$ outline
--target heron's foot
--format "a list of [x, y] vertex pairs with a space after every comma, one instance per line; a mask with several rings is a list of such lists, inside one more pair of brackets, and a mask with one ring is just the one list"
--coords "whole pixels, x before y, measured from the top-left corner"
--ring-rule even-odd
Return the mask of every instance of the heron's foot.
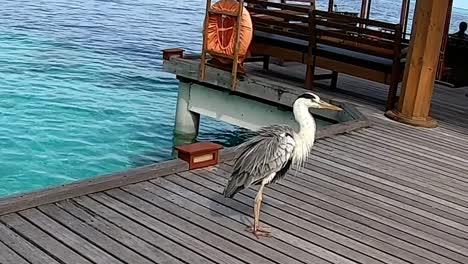
[[256, 227], [256, 228], [253, 226], [249, 226], [251, 227], [247, 227], [246, 231], [253, 233], [257, 238], [258, 240], [259, 238], [260, 237], [271, 237], [271, 232], [269, 228]]

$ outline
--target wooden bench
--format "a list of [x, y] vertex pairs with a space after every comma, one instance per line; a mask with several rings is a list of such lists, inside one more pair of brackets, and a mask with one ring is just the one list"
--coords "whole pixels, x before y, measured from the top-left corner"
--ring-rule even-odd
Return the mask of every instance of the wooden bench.
[[[338, 72], [390, 85], [387, 101], [387, 109], [393, 108], [395, 102], [398, 84], [402, 78], [405, 61], [402, 51], [408, 44], [402, 42], [402, 30], [400, 24], [394, 24], [316, 10], [312, 7], [253, 0], [245, 0], [248, 4], [248, 9], [251, 14], [254, 28], [254, 35], [250, 50], [252, 56], [263, 56], [264, 69], [268, 69], [269, 57], [275, 57], [287, 61], [294, 61], [308, 65], [304, 87], [313, 88], [313, 81], [323, 79], [331, 79], [331, 87], [336, 87]], [[315, 66], [326, 69], [331, 70], [332, 74], [314, 75]]]
[[[270, 56], [284, 61], [291, 61], [306, 64], [311, 52], [310, 47], [310, 33], [309, 19], [310, 11], [314, 8], [311, 4], [302, 5], [255, 0], [246, 0], [247, 8], [250, 12], [254, 28], [253, 39], [250, 48], [251, 55], [261, 57], [263, 61], [263, 68], [267, 71], [270, 60]], [[331, 78], [331, 74], [313, 76], [315, 80], [329, 78]], [[305, 83], [306, 88], [311, 84]], [[250, 59], [247, 61], [255, 61], [255, 59]], [[311, 79], [306, 78], [305, 82]]]
[[[402, 79], [403, 71], [406, 59], [401, 51], [408, 45], [402, 42], [402, 29], [400, 24], [394, 24], [330, 13], [325, 11], [313, 10], [310, 16], [310, 23], [311, 31], [309, 42], [311, 50], [309, 59], [306, 63], [312, 69], [308, 70], [313, 72], [316, 66], [335, 72], [331, 86], [335, 86], [338, 73], [342, 73], [390, 85], [387, 100], [387, 110], [392, 109], [395, 103], [398, 84]], [[314, 74], [308, 74], [309, 82], [313, 82]], [[358, 24], [352, 27], [349, 22]]]

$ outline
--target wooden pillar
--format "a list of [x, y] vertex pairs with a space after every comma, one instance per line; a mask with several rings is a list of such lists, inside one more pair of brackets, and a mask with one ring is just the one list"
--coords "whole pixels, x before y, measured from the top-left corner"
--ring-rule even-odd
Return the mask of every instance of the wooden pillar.
[[449, 0], [449, 7], [447, 11], [444, 33], [444, 34], [441, 47], [439, 61], [436, 77], [437, 81], [442, 79], [445, 68], [445, 55], [448, 43], [449, 32], [452, 13], [453, 4], [453, 0]]
[[403, 32], [403, 37], [406, 38], [407, 29], [408, 25], [408, 21], [410, 4], [410, 0], [403, 0], [402, 3], [402, 5], [400, 17], [400, 25], [402, 26]]
[[369, 19], [371, 11], [372, 1], [373, 0], [368, 0], [367, 7], [366, 14], [365, 18], [368, 19]]
[[411, 38], [410, 45], [403, 81], [401, 94], [398, 107], [394, 110], [387, 111], [386, 116], [390, 118], [410, 125], [426, 127], [436, 127], [438, 123], [429, 116], [438, 61], [443, 35], [447, 11], [450, 0], [417, 0], [416, 7], [416, 13], [413, 25], [413, 34]]
[[334, 10], [334, 0], [329, 0], [328, 7], [328, 12], [333, 12]]
[[360, 17], [361, 18], [365, 18], [367, 17], [368, 5], [368, 0], [362, 0], [361, 4]]

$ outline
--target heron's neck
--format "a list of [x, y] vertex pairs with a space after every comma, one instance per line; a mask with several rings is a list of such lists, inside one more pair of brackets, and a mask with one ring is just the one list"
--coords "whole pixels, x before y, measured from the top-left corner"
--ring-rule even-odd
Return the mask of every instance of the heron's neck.
[[307, 158], [315, 140], [316, 126], [315, 120], [310, 113], [309, 108], [305, 105], [299, 104], [294, 106], [294, 110], [293, 110], [296, 121], [299, 123], [300, 127], [299, 133], [295, 134], [295, 139], [296, 143], [295, 152], [293, 157], [293, 161], [297, 164], [298, 168], [303, 165], [303, 163]]
[[307, 139], [305, 138], [310, 138], [313, 140], [315, 137], [316, 128], [316, 124], [314, 119], [311, 114], [310, 115], [309, 109], [306, 105], [298, 104], [293, 110], [296, 121], [299, 123], [300, 129], [299, 134], [302, 138]]

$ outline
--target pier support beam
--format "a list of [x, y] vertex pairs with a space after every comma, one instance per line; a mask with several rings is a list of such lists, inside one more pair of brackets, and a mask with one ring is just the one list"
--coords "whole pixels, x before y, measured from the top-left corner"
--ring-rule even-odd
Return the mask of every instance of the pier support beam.
[[180, 80], [179, 83], [179, 89], [176, 109], [176, 113], [174, 133], [177, 138], [182, 138], [186, 140], [192, 140], [196, 139], [199, 130], [200, 114], [190, 111], [189, 108], [190, 94], [191, 84]]
[[415, 126], [428, 127], [437, 127], [437, 122], [429, 116], [438, 62], [444, 29], [446, 16], [449, 5], [449, 0], [418, 0], [416, 4], [416, 13], [410, 45], [403, 81], [401, 95], [397, 109], [386, 112], [386, 116], [397, 121]]

